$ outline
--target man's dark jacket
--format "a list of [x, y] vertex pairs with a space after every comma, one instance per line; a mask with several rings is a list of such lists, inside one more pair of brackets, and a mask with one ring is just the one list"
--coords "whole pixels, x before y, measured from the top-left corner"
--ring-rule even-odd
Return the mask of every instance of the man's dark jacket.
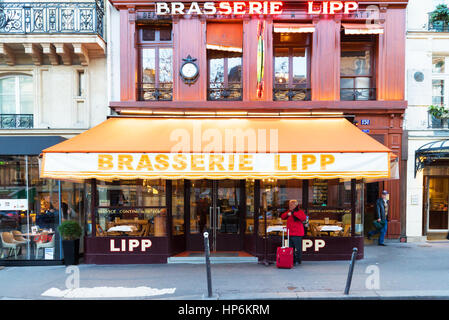
[[[381, 198], [376, 201], [376, 219], [387, 220], [388, 222], [388, 215], [386, 218], [385, 209], [384, 200]], [[387, 202], [389, 210], [390, 212], [390, 205], [388, 200]]]

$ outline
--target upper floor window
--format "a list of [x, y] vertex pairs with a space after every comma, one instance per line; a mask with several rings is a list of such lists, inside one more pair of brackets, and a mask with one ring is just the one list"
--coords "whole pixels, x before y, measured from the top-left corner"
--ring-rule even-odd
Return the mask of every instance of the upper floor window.
[[375, 58], [374, 56], [375, 50], [376, 36], [372, 35], [346, 35], [342, 32], [341, 56], [340, 99], [345, 101], [358, 100], [376, 100]]
[[443, 56], [433, 56], [432, 59], [432, 104], [438, 106], [444, 106], [448, 103], [445, 98], [449, 93], [447, 90], [447, 84], [449, 80], [449, 75], [446, 70], [446, 61], [449, 57]]
[[172, 100], [173, 94], [173, 60], [172, 31], [171, 26], [152, 26], [139, 29], [139, 33], [140, 71], [139, 77], [141, 81], [137, 84], [139, 100]]
[[0, 78], [0, 128], [33, 128], [33, 82], [31, 76], [23, 75], [9, 75]]
[[273, 32], [274, 62], [274, 77], [273, 100], [277, 101], [305, 101], [311, 99], [310, 82], [311, 42], [311, 35], [308, 33], [281, 33]]
[[242, 78], [243, 33], [243, 28], [242, 23], [208, 23], [207, 28], [207, 51], [208, 73], [208, 89], [207, 96], [208, 100], [242, 100], [243, 91]]

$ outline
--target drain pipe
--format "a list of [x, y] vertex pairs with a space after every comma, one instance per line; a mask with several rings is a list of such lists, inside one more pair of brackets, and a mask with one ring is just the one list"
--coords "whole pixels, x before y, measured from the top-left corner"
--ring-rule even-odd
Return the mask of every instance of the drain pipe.
[[204, 232], [204, 242], [205, 254], [205, 258], [207, 273], [207, 279], [208, 293], [208, 297], [211, 298], [212, 296], [212, 285], [211, 274], [210, 257], [209, 238], [208, 239], [209, 234], [208, 232]]

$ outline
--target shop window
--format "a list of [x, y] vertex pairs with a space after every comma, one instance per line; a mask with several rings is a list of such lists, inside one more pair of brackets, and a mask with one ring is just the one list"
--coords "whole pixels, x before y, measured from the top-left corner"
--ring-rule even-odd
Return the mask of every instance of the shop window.
[[150, 236], [163, 237], [167, 235], [166, 224], [167, 217], [166, 198], [165, 182], [161, 180], [133, 180], [127, 181], [119, 180], [121, 181], [111, 182], [98, 181], [97, 187], [98, 201], [98, 206], [96, 212], [96, 236], [125, 236], [146, 237]]
[[376, 36], [356, 35], [346, 35], [342, 32], [341, 54], [340, 99], [344, 101], [353, 101], [376, 100], [375, 76], [375, 59], [374, 54], [375, 50]]
[[208, 85], [207, 100], [242, 100], [243, 91], [242, 78], [243, 34], [243, 27], [242, 23], [216, 23], [212, 22], [207, 24], [207, 42], [206, 46], [207, 50], [208, 74]]
[[274, 77], [273, 100], [278, 101], [306, 101], [311, 99], [310, 82], [310, 61], [311, 53], [310, 49], [311, 37], [309, 33], [273, 33], [274, 59]]
[[185, 233], [184, 220], [184, 180], [173, 180], [172, 183], [172, 229], [173, 227], [172, 234], [175, 235], [182, 235]]
[[356, 221], [354, 233], [361, 235], [363, 231], [363, 183], [356, 184], [356, 190], [354, 190], [356, 198], [356, 212], [352, 213], [351, 202], [351, 181], [329, 180], [320, 180], [316, 179], [309, 181], [308, 200], [308, 210], [310, 225], [308, 232], [313, 236], [336, 236], [347, 237], [351, 235], [351, 224], [352, 214], [355, 214]]
[[139, 33], [140, 71], [140, 81], [138, 84], [138, 92], [139, 100], [149, 101], [168, 100], [172, 100], [173, 96], [173, 58], [172, 35], [172, 29], [168, 26], [154, 26], [139, 29]]
[[448, 210], [449, 188], [449, 179], [445, 178], [440, 178], [430, 177], [428, 180], [429, 207], [428, 212], [427, 230], [435, 230], [446, 231], [448, 228]]
[[254, 180], [248, 179], [247, 179], [245, 184], [246, 192], [246, 210], [245, 229], [245, 233], [248, 234], [254, 234], [255, 230], [254, 231], [255, 221], [255, 203], [254, 190], [255, 184]]
[[260, 190], [260, 206], [261, 208], [259, 217], [259, 227], [258, 232], [259, 236], [264, 236], [265, 218], [266, 217], [267, 230], [270, 231], [270, 227], [282, 226], [286, 226], [286, 220], [281, 220], [281, 214], [288, 210], [288, 201], [293, 199], [297, 200], [301, 208], [303, 207], [302, 202], [302, 180], [285, 180], [267, 179], [261, 181]]
[[33, 128], [33, 112], [34, 107], [33, 103], [33, 80], [31, 76], [23, 75], [9, 75], [0, 78], [0, 129], [29, 128]]
[[[0, 260], [61, 260], [63, 256], [60, 246], [60, 237], [57, 229], [62, 220], [77, 220], [84, 229], [85, 223], [85, 214], [86, 210], [85, 203], [86, 189], [83, 183], [60, 182], [52, 179], [39, 179], [39, 161], [37, 156], [0, 156]], [[83, 242], [81, 237], [81, 253], [83, 249]]]

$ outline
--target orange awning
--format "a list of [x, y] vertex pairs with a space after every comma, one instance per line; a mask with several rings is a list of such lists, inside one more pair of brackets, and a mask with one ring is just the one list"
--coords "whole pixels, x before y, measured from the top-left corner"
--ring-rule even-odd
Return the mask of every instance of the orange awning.
[[83, 179], [94, 178], [107, 179], [156, 178], [187, 178], [191, 179], [210, 178], [218, 179], [223, 178], [239, 179], [248, 178], [298, 178], [302, 179], [319, 178], [389, 178], [391, 151], [343, 118], [261, 119], [219, 119], [165, 118], [110, 118], [99, 125], [75, 137], [44, 150], [41, 177], [62, 179], [71, 178]]
[[382, 25], [368, 24], [342, 24], [342, 25], [345, 30], [345, 34], [353, 35], [374, 34], [383, 34], [384, 32], [384, 28]]
[[243, 52], [243, 27], [242, 23], [225, 23], [207, 22], [206, 41], [207, 39], [206, 46], [207, 49], [224, 51], [239, 52]]
[[278, 33], [313, 33], [315, 30], [315, 26], [312, 24], [308, 24], [288, 23], [274, 23], [273, 30], [273, 32]]

